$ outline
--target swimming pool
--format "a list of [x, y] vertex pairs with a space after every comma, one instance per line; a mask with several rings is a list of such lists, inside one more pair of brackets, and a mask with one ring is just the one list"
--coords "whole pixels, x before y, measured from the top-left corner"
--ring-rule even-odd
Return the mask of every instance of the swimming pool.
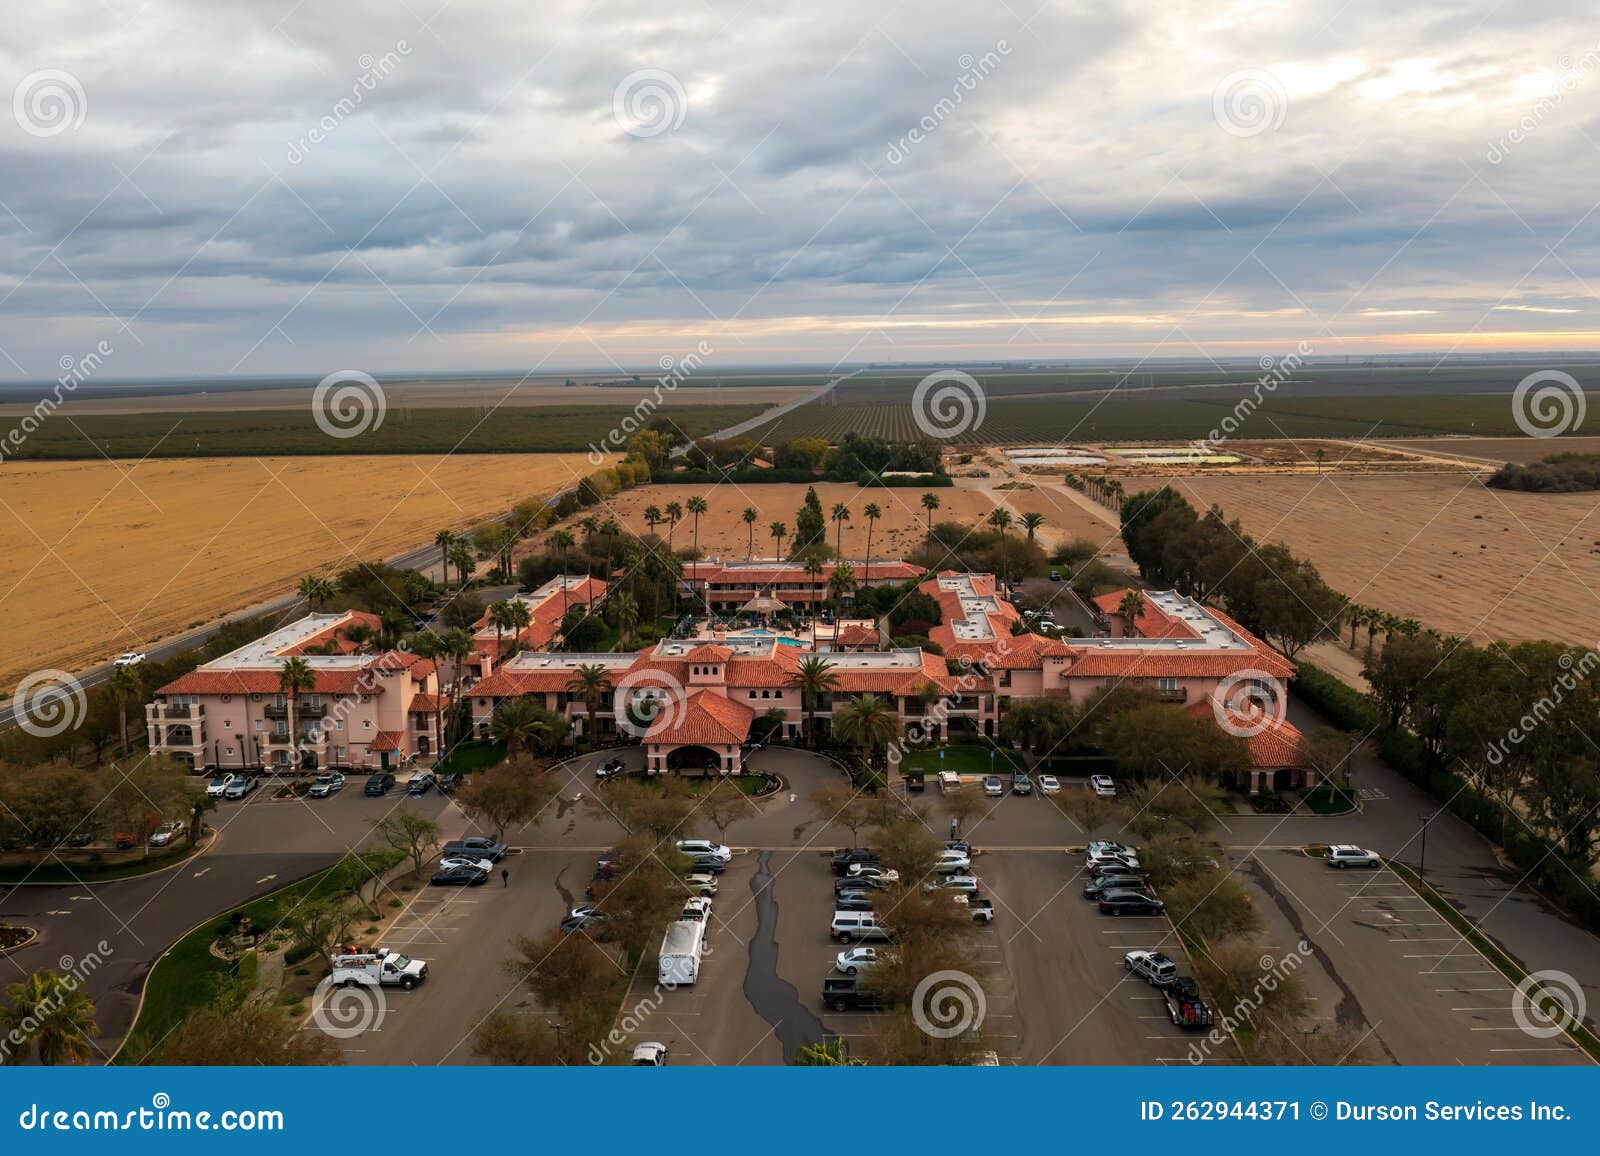
[[778, 644], [793, 647], [805, 647], [806, 643], [793, 637], [780, 634], [778, 632], [762, 628], [755, 628], [728, 636], [730, 640], [744, 638], [775, 638]]

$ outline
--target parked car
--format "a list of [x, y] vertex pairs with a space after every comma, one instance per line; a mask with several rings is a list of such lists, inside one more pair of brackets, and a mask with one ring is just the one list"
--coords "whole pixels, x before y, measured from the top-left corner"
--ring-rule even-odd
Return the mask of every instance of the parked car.
[[1178, 979], [1177, 965], [1168, 957], [1159, 951], [1145, 950], [1134, 950], [1126, 953], [1124, 957], [1124, 970], [1143, 977], [1151, 986], [1166, 987]]
[[497, 863], [506, 856], [508, 849], [506, 844], [485, 836], [470, 836], [446, 842], [441, 849], [442, 854], [475, 854]]
[[680, 916], [681, 920], [689, 920], [708, 921], [713, 911], [713, 901], [707, 897], [695, 896], [686, 900]]
[[619, 878], [621, 873], [621, 862], [609, 854], [598, 859], [596, 863], [596, 867], [592, 879], [600, 881], [613, 880]]
[[1045, 795], [1054, 795], [1059, 793], [1060, 789], [1060, 782], [1055, 776], [1046, 774], [1039, 777], [1039, 788], [1041, 793]]
[[453, 855], [441, 857], [438, 868], [447, 870], [459, 867], [469, 867], [473, 869], [483, 871], [486, 875], [492, 871], [493, 863], [488, 859], [474, 856]]
[[1376, 869], [1382, 867], [1382, 859], [1377, 853], [1352, 845], [1334, 845], [1326, 848], [1323, 855], [1324, 862], [1329, 866], [1341, 869], [1354, 866]]
[[878, 993], [869, 988], [861, 986], [856, 979], [829, 979], [823, 981], [822, 1003], [836, 1013], [876, 1010], [882, 1004]]
[[435, 778], [430, 772], [416, 772], [407, 781], [406, 796], [419, 798], [425, 796], [435, 785]]
[[940, 854], [935, 861], [933, 869], [935, 874], [949, 875], [966, 873], [970, 873], [971, 863], [969, 856], [964, 853], [955, 851], [947, 851]]
[[983, 787], [985, 795], [991, 797], [1001, 797], [1006, 793], [999, 777], [991, 775], [983, 778]]
[[150, 836], [149, 843], [151, 847], [162, 847], [173, 843], [185, 829], [185, 824], [175, 821], [168, 821], [157, 828]]
[[598, 925], [602, 924], [608, 920], [608, 914], [589, 907], [575, 909], [559, 926], [562, 933], [570, 933], [585, 929], [599, 930]]
[[994, 920], [994, 908], [991, 900], [978, 898], [974, 895], [962, 893], [955, 893], [952, 898], [956, 903], [967, 905], [970, 909], [972, 918], [975, 922], [988, 924]]
[[460, 784], [463, 778], [460, 774], [446, 773], [436, 777], [436, 788], [442, 794], [452, 794]]
[[1098, 796], [1110, 798], [1116, 796], [1116, 789], [1113, 781], [1109, 776], [1101, 775], [1094, 775], [1089, 778], [1089, 787]]
[[379, 772], [370, 776], [364, 785], [364, 795], [371, 797], [379, 797], [383, 796], [396, 785], [395, 775], [388, 772]]
[[223, 797], [227, 799], [242, 799], [249, 793], [254, 791], [260, 785], [257, 777], [253, 775], [243, 775], [237, 777], [224, 788]]
[[1049, 580], [1052, 582], [1060, 582], [1063, 580], [1060, 570], [1056, 569], [1051, 569], [1049, 573]]
[[1157, 915], [1164, 910], [1163, 902], [1145, 893], [1130, 891], [1109, 891], [1099, 895], [1098, 904], [1101, 913], [1113, 915], [1134, 914]]
[[1031, 795], [1033, 788], [1032, 781], [1026, 773], [1018, 772], [1013, 777], [1011, 791], [1013, 795]]
[[1117, 853], [1107, 851], [1097, 852], [1091, 851], [1086, 858], [1087, 866], [1092, 867], [1099, 865], [1121, 866], [1137, 871], [1141, 866], [1136, 854], [1129, 851]]
[[846, 911], [836, 909], [830, 924], [830, 935], [840, 944], [848, 944], [856, 940], [890, 941], [893, 935], [888, 929], [880, 925], [873, 913], [861, 911]]
[[915, 771], [904, 775], [905, 788], [908, 793], [922, 793], [926, 791], [925, 772]]
[[688, 876], [685, 881], [686, 886], [692, 895], [707, 897], [715, 896], [718, 888], [715, 877], [709, 874], [696, 873]]
[[1209, 1027], [1214, 1023], [1214, 1014], [1204, 1001], [1194, 979], [1182, 976], [1161, 990], [1171, 1022], [1175, 1025], [1187, 1029], [1199, 1029]]
[[875, 852], [865, 848], [853, 848], [834, 853], [831, 862], [834, 874], [839, 877], [847, 874], [852, 865], [858, 863], [876, 864], [878, 860]]
[[1101, 894], [1121, 890], [1144, 892], [1155, 897], [1147, 880], [1139, 876], [1121, 875], [1109, 875], [1090, 879], [1083, 889], [1084, 898], [1097, 899]]
[[1143, 880], [1148, 878], [1148, 872], [1140, 868], [1131, 867], [1121, 861], [1104, 861], [1088, 865], [1087, 872], [1090, 877], [1095, 879], [1113, 876], [1127, 876]]
[[147, 656], [145, 652], [123, 652], [114, 661], [114, 665], [118, 667], [134, 666], [145, 662]]
[[439, 870], [429, 879], [432, 886], [476, 886], [484, 884], [490, 876], [488, 872], [472, 866], [463, 865]]
[[330, 773], [317, 776], [308, 792], [309, 796], [315, 798], [324, 798], [343, 789], [345, 778], [342, 773]]
[[1135, 848], [1131, 846], [1112, 841], [1092, 841], [1087, 845], [1086, 852], [1089, 856], [1099, 855], [1117, 855], [1136, 860], [1137, 853]]
[[710, 854], [697, 854], [689, 857], [692, 870], [696, 872], [707, 872], [715, 875], [723, 873], [727, 865], [726, 861], [717, 856]]
[[900, 877], [897, 870], [874, 864], [855, 863], [851, 865], [847, 877], [851, 879], [873, 879], [883, 883], [891, 883], [898, 882]]
[[687, 839], [677, 841], [676, 846], [679, 851], [689, 856], [704, 855], [712, 855], [719, 859], [725, 864], [731, 860], [732, 852], [730, 848], [704, 839]]
[[669, 1049], [666, 1045], [658, 1042], [646, 1042], [638, 1045], [632, 1050], [632, 1066], [668, 1066]]
[[360, 951], [335, 955], [332, 959], [331, 985], [342, 987], [358, 987], [397, 986], [408, 992], [427, 979], [430, 970], [426, 961], [413, 959], [385, 948], [379, 948], [375, 951]]
[[869, 969], [878, 963], [878, 950], [872, 947], [858, 947], [839, 952], [836, 957], [836, 969], [839, 973], [853, 977], [860, 971]]
[[619, 757], [612, 757], [595, 770], [596, 779], [604, 779], [625, 773], [623, 760]]
[[209, 797], [216, 798], [224, 797], [226, 788], [240, 776], [230, 773], [214, 776], [207, 785], [206, 792]]
[[871, 892], [863, 890], [847, 890], [837, 894], [835, 900], [835, 909], [841, 911], [873, 911], [873, 901]]
[[860, 876], [848, 876], [835, 880], [835, 894], [842, 894], [849, 891], [881, 891], [885, 889], [883, 883], [874, 877]]
[[974, 853], [974, 847], [968, 842], [960, 840], [950, 840], [945, 843], [945, 849], [951, 851], [958, 851], [969, 856]]
[[976, 877], [969, 874], [957, 874], [924, 883], [924, 891], [946, 890], [959, 893], [974, 894], [980, 890], [980, 882]]

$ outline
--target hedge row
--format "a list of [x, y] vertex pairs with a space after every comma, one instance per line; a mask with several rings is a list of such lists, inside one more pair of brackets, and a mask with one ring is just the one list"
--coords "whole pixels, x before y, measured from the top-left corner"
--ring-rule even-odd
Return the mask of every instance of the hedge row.
[[[829, 480], [809, 470], [784, 468], [763, 469], [746, 467], [729, 471], [698, 469], [686, 469], [659, 473], [652, 479], [659, 484], [686, 484], [709, 485], [727, 482], [738, 484], [813, 484]], [[854, 479], [857, 485], [891, 488], [947, 488], [953, 486], [953, 479], [943, 475], [925, 475], [883, 478], [870, 473], [863, 473]]]

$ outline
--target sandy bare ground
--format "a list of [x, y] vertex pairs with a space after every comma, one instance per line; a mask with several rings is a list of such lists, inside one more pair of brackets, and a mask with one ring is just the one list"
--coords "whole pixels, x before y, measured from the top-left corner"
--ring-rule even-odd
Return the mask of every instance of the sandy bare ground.
[[[711, 487], [688, 485], [651, 485], [623, 493], [593, 511], [597, 517], [613, 517], [634, 533], [645, 534], [644, 508], [653, 505], [664, 510], [672, 500], [684, 505], [695, 494], [706, 497], [710, 510], [699, 519], [699, 546], [709, 556], [743, 560], [747, 553], [747, 528], [740, 518], [746, 506], [758, 509], [754, 541], [755, 557], [773, 557], [776, 543], [768, 531], [772, 521], [783, 521], [790, 532], [783, 546], [787, 553], [806, 487], [792, 484], [721, 485]], [[872, 554], [878, 560], [912, 553], [923, 541], [925, 520], [920, 489], [866, 489], [852, 484], [818, 483], [816, 488], [826, 516], [839, 501], [849, 506], [852, 517], [843, 530], [843, 551], [851, 559], [865, 556], [868, 525], [863, 512], [868, 503], [877, 503], [883, 514], [873, 529]], [[975, 525], [1002, 502], [1015, 515], [1037, 511], [1047, 518], [1037, 535], [1046, 547], [1079, 535], [1100, 541], [1113, 531], [1062, 494], [1040, 487], [1034, 490], [985, 492], [976, 482], [963, 479], [959, 487], [934, 490], [942, 504], [933, 521], [959, 521]], [[674, 547], [689, 546], [694, 540], [692, 519], [686, 516], [672, 534]], [[834, 543], [836, 527], [828, 522], [828, 543]], [[665, 538], [665, 526], [655, 531]], [[1006, 481], [995, 477], [988, 484]]]
[[1556, 454], [1567, 453], [1600, 454], [1600, 437], [1575, 436], [1554, 438], [1431, 438], [1387, 441], [1380, 444], [1446, 458], [1453, 458], [1475, 465], [1498, 466], [1507, 462], [1528, 463]]
[[[1418, 619], [1442, 631], [1482, 639], [1517, 641], [1545, 638], [1592, 646], [1600, 636], [1600, 502], [1591, 494], [1536, 495], [1487, 490], [1473, 476], [1421, 473], [1407, 476], [1199, 477], [1158, 479], [1179, 488], [1198, 510], [1216, 502], [1260, 541], [1282, 541], [1314, 561], [1328, 582], [1360, 603]], [[1129, 479], [1129, 492], [1142, 487]]]
[[7, 625], [7, 645], [0, 660], [0, 686], [9, 687], [22, 675], [43, 668], [76, 669], [284, 593], [305, 573], [328, 573], [350, 561], [385, 558], [431, 541], [438, 528], [462, 528], [507, 509], [519, 500], [564, 488], [592, 469], [584, 454], [417, 457], [290, 458], [11, 463], [0, 468], [0, 610]]

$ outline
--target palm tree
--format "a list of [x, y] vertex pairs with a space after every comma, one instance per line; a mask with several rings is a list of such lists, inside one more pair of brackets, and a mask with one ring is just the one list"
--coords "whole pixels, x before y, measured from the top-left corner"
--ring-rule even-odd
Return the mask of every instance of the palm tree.
[[290, 762], [292, 770], [298, 771], [300, 766], [298, 745], [297, 714], [298, 694], [312, 691], [315, 686], [315, 676], [310, 666], [303, 658], [291, 657], [285, 659], [280, 670], [279, 686], [286, 696], [288, 730], [290, 746]]
[[882, 517], [882, 511], [876, 504], [868, 503], [864, 509], [864, 516], [868, 523], [865, 563], [864, 572], [862, 578], [863, 582], [870, 582], [870, 567], [872, 552], [872, 540], [875, 523]]
[[1136, 622], [1144, 613], [1146, 606], [1145, 596], [1139, 591], [1129, 589], [1118, 603], [1118, 614], [1124, 619], [1126, 632], [1129, 636], [1136, 637], [1141, 635]]
[[1000, 577], [1002, 582], [1006, 581], [1007, 557], [1005, 550], [1005, 534], [1013, 520], [1011, 513], [1002, 507], [994, 509], [987, 519], [987, 524], [996, 529], [1000, 535], [1002, 549], [1000, 557], [1002, 573]]
[[358, 652], [367, 649], [377, 636], [377, 632], [372, 626], [365, 622], [357, 621], [343, 628], [342, 633], [343, 637], [353, 645]]
[[139, 697], [142, 690], [142, 680], [136, 666], [121, 666], [114, 668], [108, 684], [117, 702], [122, 754], [126, 758], [128, 751], [128, 702]]
[[931, 536], [931, 515], [940, 508], [941, 504], [939, 497], [931, 492], [924, 492], [921, 497], [921, 505], [925, 512], [926, 528], [927, 535]]
[[842, 532], [843, 524], [851, 519], [851, 514], [846, 504], [841, 502], [834, 505], [830, 515], [831, 520], [836, 524], [836, 554], [839, 558], [843, 558], [842, 547]]
[[495, 659], [497, 665], [503, 658], [503, 647], [502, 640], [504, 632], [511, 628], [511, 601], [497, 601], [488, 606], [487, 617], [495, 632]]
[[708, 505], [704, 497], [697, 495], [687, 499], [686, 508], [693, 519], [692, 528], [692, 544], [695, 555], [699, 557], [698, 540], [698, 522], [701, 515], [707, 512]]
[[450, 551], [456, 540], [455, 534], [450, 529], [441, 529], [436, 534], [434, 541], [435, 545], [439, 547], [441, 554], [441, 584], [447, 586], [449, 582]]
[[847, 596], [856, 590], [857, 584], [853, 567], [850, 563], [841, 561], [834, 568], [829, 580], [829, 590], [836, 603], [840, 603]]
[[838, 684], [838, 676], [834, 673], [832, 664], [825, 658], [819, 655], [808, 655], [800, 660], [799, 665], [787, 682], [788, 686], [801, 691], [806, 720], [806, 741], [808, 745], [814, 744], [814, 719], [818, 701], [821, 695], [832, 691]]
[[669, 540], [668, 538], [669, 553], [673, 550], [672, 542], [676, 524], [684, 517], [684, 510], [681, 504], [675, 500], [668, 503], [665, 509], [667, 519]]
[[308, 575], [300, 580], [297, 589], [299, 596], [306, 599], [310, 608], [314, 611], [334, 597], [336, 592], [332, 583], [326, 579], [318, 576]]
[[665, 520], [659, 507], [650, 504], [643, 512], [643, 517], [647, 525], [648, 531], [653, 535], [656, 526], [660, 524]]
[[861, 695], [854, 698], [842, 709], [835, 712], [833, 730], [837, 738], [860, 747], [869, 766], [876, 765], [878, 751], [887, 747], [902, 732], [898, 713], [873, 695]]
[[525, 698], [504, 700], [495, 710], [489, 725], [489, 734], [492, 739], [505, 744], [508, 758], [549, 733], [550, 727], [533, 702]]
[[619, 633], [619, 645], [625, 645], [638, 622], [638, 605], [636, 599], [627, 590], [621, 590], [608, 599]]
[[[438, 674], [440, 661], [444, 656], [443, 640], [439, 634], [431, 630], [424, 630], [416, 634], [411, 641], [412, 652], [420, 658], [433, 662], [439, 687], [443, 690], [443, 679]], [[437, 761], [442, 755], [444, 707], [442, 694], [435, 694], [433, 698], [435, 710], [435, 727], [434, 736], [435, 742], [442, 745], [433, 752]]]
[[746, 507], [741, 514], [741, 519], [747, 527], [747, 562], [753, 557], [753, 540], [754, 526], [759, 517], [759, 511], [754, 507]]
[[400, 607], [391, 605], [383, 608], [379, 614], [380, 630], [379, 628], [380, 643], [387, 647], [397, 646], [401, 638], [413, 624], [413, 619], [409, 613]]
[[1042, 513], [1030, 512], [1022, 515], [1020, 520], [1021, 524], [1027, 531], [1027, 539], [1031, 544], [1035, 539], [1035, 532], [1046, 520]]
[[564, 529], [556, 529], [546, 537], [546, 547], [557, 552], [561, 561], [561, 572], [565, 576], [569, 558], [569, 553], [575, 544], [575, 540], [572, 534]]
[[[471, 633], [463, 629], [454, 629], [442, 635], [440, 644], [441, 654], [451, 660], [453, 675], [450, 686], [450, 705], [447, 723], [452, 729], [459, 719], [460, 697], [464, 682], [462, 668], [475, 649], [474, 639]], [[441, 735], [441, 745], [445, 737]]]
[[450, 561], [455, 565], [458, 575], [458, 584], [464, 586], [469, 581], [471, 573], [475, 568], [476, 558], [471, 545], [466, 541], [457, 539], [449, 548], [448, 553]]
[[96, 1052], [93, 1041], [99, 1033], [94, 1003], [78, 982], [50, 969], [38, 969], [19, 982], [10, 984], [5, 989], [6, 1004], [0, 1006], [0, 1024], [8, 1037], [22, 1036], [23, 1047], [6, 1051], [0, 1062], [19, 1065], [33, 1052], [41, 1065], [87, 1064]]
[[785, 522], [775, 521], [770, 524], [769, 533], [776, 540], [775, 551], [775, 557], [779, 559], [783, 557], [781, 541], [788, 532]]
[[598, 725], [596, 703], [604, 695], [613, 691], [613, 683], [607, 669], [599, 664], [580, 664], [566, 684], [566, 691], [583, 698], [586, 713], [584, 735], [586, 742], [592, 742]]

